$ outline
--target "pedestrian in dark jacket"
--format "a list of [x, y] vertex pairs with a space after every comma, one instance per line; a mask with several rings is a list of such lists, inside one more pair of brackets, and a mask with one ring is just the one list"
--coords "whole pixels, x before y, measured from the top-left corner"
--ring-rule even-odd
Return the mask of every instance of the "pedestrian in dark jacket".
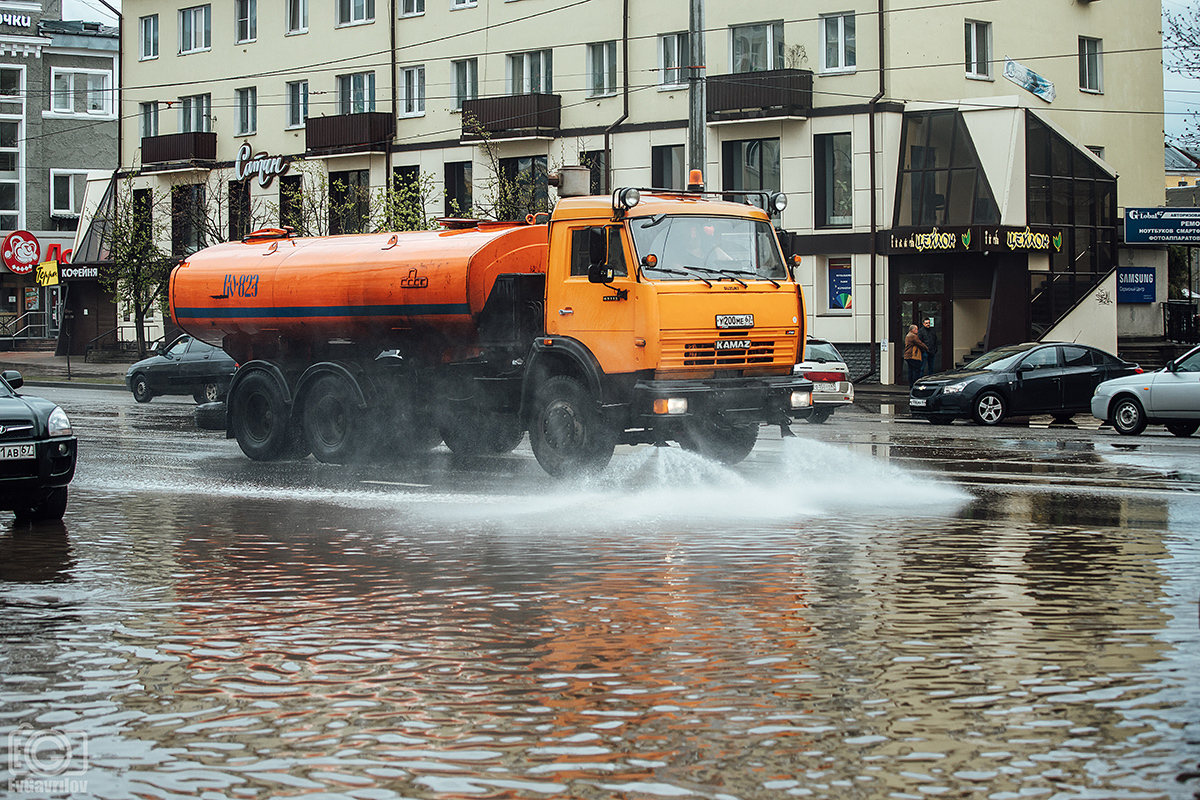
[[939, 371], [936, 365], [936, 358], [939, 348], [939, 340], [932, 324], [932, 319], [926, 318], [923, 322], [923, 326], [919, 329], [918, 334], [921, 341], [925, 346], [922, 359], [923, 363], [922, 375], [927, 376]]

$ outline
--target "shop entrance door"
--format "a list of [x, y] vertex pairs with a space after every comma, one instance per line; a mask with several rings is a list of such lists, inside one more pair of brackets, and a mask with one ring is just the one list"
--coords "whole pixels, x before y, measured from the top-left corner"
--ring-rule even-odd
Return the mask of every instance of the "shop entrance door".
[[46, 288], [46, 323], [47, 337], [56, 339], [59, 333], [62, 311], [61, 307], [62, 295], [61, 286], [51, 286]]
[[937, 336], [937, 348], [933, 353], [931, 373], [943, 371], [952, 367], [947, 361], [952, 350], [952, 342], [949, 333], [945, 279], [945, 274], [940, 273], [911, 273], [898, 276], [898, 288], [899, 314], [895, 323], [898, 327], [896, 334], [898, 345], [896, 349], [896, 374], [907, 381], [907, 367], [903, 358], [903, 342], [911, 324], [923, 327], [926, 320], [930, 320], [930, 327]]

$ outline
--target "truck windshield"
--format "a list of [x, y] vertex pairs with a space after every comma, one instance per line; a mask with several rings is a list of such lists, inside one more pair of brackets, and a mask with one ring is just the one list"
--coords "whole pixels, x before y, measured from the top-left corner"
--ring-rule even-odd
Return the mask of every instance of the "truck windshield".
[[787, 278], [786, 268], [771, 226], [763, 221], [727, 217], [677, 216], [660, 215], [631, 219], [629, 224], [638, 261], [645, 276], [655, 280], [677, 280], [702, 279], [711, 281], [730, 280], [782, 280]]

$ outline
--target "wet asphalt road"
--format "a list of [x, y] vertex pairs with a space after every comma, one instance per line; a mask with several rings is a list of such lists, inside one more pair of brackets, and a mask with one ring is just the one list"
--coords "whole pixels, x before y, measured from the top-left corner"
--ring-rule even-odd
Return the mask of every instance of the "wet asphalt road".
[[194, 429], [191, 402], [164, 397], [139, 407], [126, 392], [30, 386], [65, 406], [81, 439], [81, 462], [64, 522], [30, 527], [0, 520], [0, 734], [10, 767], [0, 786], [12, 796], [148, 797], [579, 798], [972, 797], [1192, 797], [1200, 782], [1175, 779], [1200, 761], [1200, 439], [1178, 439], [1159, 429], [1127, 439], [1080, 416], [1076, 426], [1048, 426], [1048, 418], [988, 430], [967, 424], [937, 427], [907, 419], [904, 410], [862, 402], [823, 425], [796, 424], [794, 440], [766, 428], [751, 459], [729, 470], [673, 449], [621, 448], [604, 476], [565, 485], [543, 475], [526, 444], [502, 458], [462, 460], [442, 448], [410, 461], [364, 466], [251, 463], [222, 434]]

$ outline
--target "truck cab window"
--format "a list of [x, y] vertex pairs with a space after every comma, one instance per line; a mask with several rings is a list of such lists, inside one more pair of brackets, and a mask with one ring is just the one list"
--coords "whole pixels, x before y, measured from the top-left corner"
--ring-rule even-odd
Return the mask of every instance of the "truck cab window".
[[646, 265], [648, 256], [653, 255], [655, 266], [643, 266], [643, 272], [655, 280], [691, 280], [699, 275], [782, 280], [787, 278], [787, 271], [769, 223], [741, 218], [662, 215], [632, 220], [630, 224], [639, 263]]
[[[570, 272], [571, 277], [587, 277], [590, 265], [589, 227], [572, 230]], [[628, 271], [621, 236], [621, 226], [607, 226], [608, 244], [608, 266], [612, 268], [616, 276], [628, 276]]]

